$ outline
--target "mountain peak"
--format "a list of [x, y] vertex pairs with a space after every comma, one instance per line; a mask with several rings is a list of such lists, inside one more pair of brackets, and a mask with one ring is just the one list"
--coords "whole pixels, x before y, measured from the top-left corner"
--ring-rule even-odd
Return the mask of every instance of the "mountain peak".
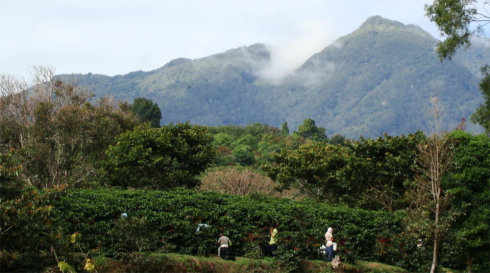
[[372, 31], [372, 30], [379, 31], [392, 31], [397, 29], [401, 29], [406, 27], [403, 23], [393, 20], [391, 20], [384, 18], [380, 16], [372, 16], [367, 19], [359, 28], [359, 30], [363, 30]]
[[410, 25], [406, 25], [398, 21], [394, 20], [387, 19], [380, 16], [372, 16], [367, 19], [354, 33], [355, 34], [374, 31], [377, 32], [386, 32], [401, 31], [414, 34], [423, 37], [427, 39], [434, 40], [434, 38], [427, 32], [418, 26], [409, 24]]
[[393, 20], [387, 19], [378, 15], [370, 17], [359, 27], [361, 28], [384, 25], [387, 26], [392, 26], [403, 27], [404, 25], [403, 23]]

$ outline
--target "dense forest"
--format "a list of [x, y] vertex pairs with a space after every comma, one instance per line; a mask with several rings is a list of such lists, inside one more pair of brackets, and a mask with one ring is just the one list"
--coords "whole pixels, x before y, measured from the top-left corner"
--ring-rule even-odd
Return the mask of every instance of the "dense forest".
[[[264, 259], [262, 249], [269, 239], [269, 227], [279, 227], [278, 250], [273, 260], [282, 271], [298, 272], [302, 260], [318, 260], [318, 249], [324, 242], [324, 233], [328, 227], [333, 227], [339, 255], [346, 264], [372, 261], [400, 267], [401, 272], [428, 272], [435, 255], [441, 268], [489, 273], [490, 239], [488, 235], [490, 219], [490, 140], [487, 134], [474, 135], [464, 131], [464, 123], [450, 131], [435, 130], [431, 135], [419, 131], [405, 135], [385, 135], [375, 138], [351, 139], [339, 134], [330, 135], [310, 117], [291, 130], [285, 120], [279, 128], [262, 123], [222, 126], [205, 126], [188, 122], [160, 126], [163, 111], [151, 99], [137, 98], [131, 104], [103, 97], [96, 99], [79, 86], [57, 79], [49, 69], [38, 67], [35, 84], [31, 85], [8, 76], [1, 77], [0, 118], [0, 271], [51, 271], [58, 269], [64, 272], [107, 270], [108, 261], [123, 261], [127, 264], [149, 262], [138, 259], [135, 253], [175, 253], [207, 256], [215, 253], [217, 237], [224, 232], [232, 239], [234, 255], [257, 260]], [[433, 122], [439, 122], [439, 105], [433, 100]]]

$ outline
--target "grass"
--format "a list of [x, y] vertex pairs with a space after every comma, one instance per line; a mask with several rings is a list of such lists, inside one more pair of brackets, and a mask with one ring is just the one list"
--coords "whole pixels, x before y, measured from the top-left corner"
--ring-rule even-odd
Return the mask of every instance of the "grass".
[[[167, 273], [203, 272], [210, 273], [244, 273], [248, 272], [263, 273], [281, 273], [287, 271], [280, 267], [279, 263], [276, 259], [268, 257], [258, 259], [242, 257], [236, 257], [235, 261], [224, 260], [216, 256], [193, 256], [184, 254], [143, 252], [144, 253], [130, 253], [117, 259], [110, 258], [102, 256], [95, 257], [96, 269], [98, 273], [134, 272]], [[339, 269], [333, 269], [330, 263], [326, 263], [320, 260], [301, 260], [299, 263], [299, 272], [308, 273], [331, 273], [335, 272], [350, 273], [407, 273], [409, 272], [401, 268], [380, 263], [375, 262], [359, 261], [355, 264], [343, 263]], [[8, 271], [21, 272], [29, 271], [29, 263], [24, 256], [7, 255], [2, 252], [0, 256], [0, 260], [3, 261], [0, 265], [0, 272]], [[35, 270], [39, 272], [59, 272], [54, 260], [44, 265], [44, 270]], [[79, 264], [70, 264], [79, 272], [83, 272], [83, 260], [75, 259], [79, 262], [69, 261], [75, 263], [81, 262]], [[14, 267], [9, 267], [7, 261], [12, 265]], [[448, 273], [454, 273], [456, 272], [446, 271]]]
[[[224, 260], [216, 256], [202, 257], [204, 256], [193, 256], [181, 254], [133, 253], [121, 260], [115, 260], [98, 269], [99, 273], [123, 271], [128, 272], [163, 272], [167, 273], [182, 272], [237, 273], [253, 272], [260, 273], [275, 273], [286, 272], [278, 264], [276, 260], [272, 258], [252, 259], [254, 258], [236, 257], [235, 261]], [[383, 273], [387, 272], [402, 273], [407, 273], [409, 272], [401, 268], [373, 262], [368, 262], [360, 261], [356, 264], [343, 263], [339, 269], [332, 269], [331, 263], [326, 263], [319, 260], [301, 260], [299, 267], [301, 272], [308, 273], [319, 272], [328, 273], [332, 272], [359, 273]], [[117, 270], [110, 270], [114, 268]]]

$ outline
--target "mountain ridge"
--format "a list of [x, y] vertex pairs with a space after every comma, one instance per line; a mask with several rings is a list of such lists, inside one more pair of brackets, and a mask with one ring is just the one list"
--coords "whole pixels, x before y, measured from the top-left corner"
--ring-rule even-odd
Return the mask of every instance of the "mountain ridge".
[[[385, 132], [392, 134], [406, 134], [420, 129], [428, 131], [428, 119], [422, 115], [430, 97], [438, 94], [444, 106], [448, 109], [448, 129], [456, 127], [462, 117], [468, 118], [482, 100], [478, 88], [478, 77], [470, 62], [462, 65], [457, 56], [451, 61], [440, 62], [434, 50], [437, 40], [417, 26], [404, 24], [378, 16], [374, 16], [367, 19], [358, 29], [340, 38], [309, 58], [298, 68], [279, 82], [268, 81], [261, 73], [271, 62], [271, 51], [266, 45], [258, 43], [229, 50], [198, 59], [176, 58], [158, 69], [146, 72], [140, 71], [112, 77], [91, 74], [85, 75], [77, 74], [59, 75], [64, 78], [73, 80], [94, 90], [97, 95], [111, 94], [117, 98], [130, 101], [137, 97], [145, 97], [157, 102], [162, 111], [163, 123], [188, 121], [204, 125], [242, 125], [259, 122], [279, 127], [285, 121], [294, 129], [306, 118], [313, 118], [318, 125], [326, 128], [328, 136], [338, 133], [350, 138], [378, 136]], [[466, 52], [463, 60], [478, 59], [475, 54]], [[476, 125], [470, 129], [479, 130]]]

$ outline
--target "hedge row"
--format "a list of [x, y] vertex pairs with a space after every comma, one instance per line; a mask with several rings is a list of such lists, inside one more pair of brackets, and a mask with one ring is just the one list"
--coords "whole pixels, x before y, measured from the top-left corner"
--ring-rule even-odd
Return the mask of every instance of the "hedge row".
[[[216, 252], [216, 243], [219, 233], [223, 232], [229, 236], [232, 242], [232, 248], [236, 256], [249, 256], [265, 245], [269, 238], [269, 227], [277, 223], [279, 232], [279, 248], [289, 248], [302, 258], [319, 258], [318, 249], [324, 242], [324, 233], [330, 225], [334, 230], [334, 238], [338, 243], [340, 252], [346, 258], [379, 261], [395, 264], [401, 260], [402, 252], [395, 243], [402, 230], [401, 216], [383, 212], [362, 210], [322, 204], [311, 201], [295, 201], [255, 195], [244, 197], [188, 190], [165, 191], [121, 190], [105, 190], [69, 190], [53, 201], [55, 220], [68, 235], [77, 232], [81, 233], [81, 244], [84, 249], [98, 249], [115, 255], [135, 251], [156, 251], [206, 255]], [[208, 224], [198, 229], [199, 224]]]

